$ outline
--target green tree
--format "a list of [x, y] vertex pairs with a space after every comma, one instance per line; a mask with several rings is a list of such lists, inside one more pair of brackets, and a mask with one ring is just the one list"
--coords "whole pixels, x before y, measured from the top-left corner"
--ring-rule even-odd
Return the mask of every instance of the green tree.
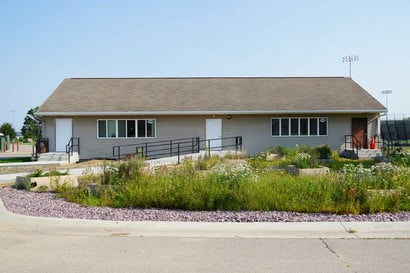
[[21, 129], [22, 134], [25, 139], [32, 138], [30, 139], [36, 140], [41, 138], [41, 121], [40, 117], [36, 114], [38, 110], [38, 106], [34, 108], [33, 108], [28, 111], [26, 116], [24, 120], [23, 126]]
[[11, 123], [5, 122], [0, 126], [0, 133], [4, 134], [5, 136], [8, 135], [10, 136], [10, 139], [15, 139], [16, 137], [16, 132]]

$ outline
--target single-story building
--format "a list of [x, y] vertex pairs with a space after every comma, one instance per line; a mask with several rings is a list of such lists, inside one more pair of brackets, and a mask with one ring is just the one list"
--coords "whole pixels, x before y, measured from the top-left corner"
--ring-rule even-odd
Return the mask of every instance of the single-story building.
[[48, 138], [50, 151], [65, 151], [67, 144], [72, 137], [79, 138], [81, 145], [80, 159], [113, 157], [113, 146], [142, 143], [183, 138], [197, 137], [207, 139], [242, 136], [242, 149], [249, 154], [259, 153], [273, 146], [292, 146], [299, 145], [316, 146], [326, 144], [335, 149], [341, 149], [345, 142], [345, 136], [354, 135], [360, 142], [362, 148], [366, 148], [372, 135], [378, 135], [380, 130], [379, 116], [386, 112], [386, 108], [353, 80], [346, 77], [191, 77], [187, 78], [70, 78], [64, 80], [40, 107], [37, 114], [42, 117], [42, 137]]

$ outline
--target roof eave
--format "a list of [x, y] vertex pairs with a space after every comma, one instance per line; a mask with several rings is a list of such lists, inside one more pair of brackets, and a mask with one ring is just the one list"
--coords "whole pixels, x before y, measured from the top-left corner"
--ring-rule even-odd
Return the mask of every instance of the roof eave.
[[226, 114], [237, 115], [248, 115], [271, 114], [344, 114], [367, 113], [385, 113], [388, 111], [384, 109], [354, 109], [334, 110], [324, 109], [322, 110], [240, 110], [236, 110], [228, 111], [230, 110], [216, 111], [140, 111], [136, 111], [124, 112], [120, 111], [100, 112], [37, 112], [36, 114], [40, 116], [119, 116], [142, 115], [158, 115], [162, 116], [169, 115], [222, 115]]

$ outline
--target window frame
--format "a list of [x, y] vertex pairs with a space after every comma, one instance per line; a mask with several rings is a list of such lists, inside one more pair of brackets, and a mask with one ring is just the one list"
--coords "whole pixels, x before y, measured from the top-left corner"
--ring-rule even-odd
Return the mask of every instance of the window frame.
[[[301, 116], [303, 117], [271, 117], [271, 121], [270, 125], [271, 131], [271, 137], [319, 137], [328, 136], [329, 132], [329, 118], [324, 116], [318, 117], [317, 116], [307, 117]], [[311, 134], [311, 122], [316, 118], [316, 134]], [[320, 123], [324, 119], [326, 123], [326, 127], [322, 128], [326, 134], [320, 134], [321, 130], [320, 129]], [[307, 120], [307, 123], [303, 127], [307, 125], [307, 128], [302, 128], [304, 129], [302, 132], [301, 120]], [[292, 127], [292, 121], [297, 120], [297, 134], [295, 134], [295, 123]], [[282, 120], [286, 120], [283, 123], [288, 128], [282, 128], [282, 124]], [[273, 135], [274, 132], [278, 134]], [[288, 134], [282, 134], [285, 132]], [[275, 119], [275, 124], [273, 123]]]
[[[97, 139], [152, 139], [157, 137], [156, 132], [157, 134], [157, 120], [152, 118], [139, 118], [137, 119], [97, 119]], [[115, 121], [115, 136], [109, 136], [109, 121]], [[125, 128], [121, 128], [125, 130], [125, 136], [119, 136], [119, 121], [125, 121]], [[139, 134], [138, 129], [138, 121], [144, 121], [145, 127], [143, 134]], [[129, 122], [134, 122], [134, 136], [129, 137], [129, 129], [128, 131]], [[105, 136], [100, 136], [100, 124], [103, 125], [104, 123], [105, 131]], [[153, 129], [150, 131], [152, 136], [148, 136], [148, 123]]]

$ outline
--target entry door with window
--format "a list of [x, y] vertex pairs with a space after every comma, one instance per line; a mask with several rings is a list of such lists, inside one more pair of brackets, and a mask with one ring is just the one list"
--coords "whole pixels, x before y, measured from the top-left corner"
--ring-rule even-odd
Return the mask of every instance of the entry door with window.
[[[352, 134], [361, 144], [361, 148], [367, 149], [368, 148], [367, 137], [367, 118], [352, 118]], [[357, 143], [353, 143], [355, 147], [358, 147], [360, 145]]]
[[66, 146], [69, 142], [72, 136], [72, 119], [56, 119], [55, 121], [56, 143], [56, 150], [57, 152], [61, 152], [66, 151]]
[[222, 123], [222, 119], [206, 119], [206, 137], [207, 141], [206, 145], [210, 150], [222, 150]]

